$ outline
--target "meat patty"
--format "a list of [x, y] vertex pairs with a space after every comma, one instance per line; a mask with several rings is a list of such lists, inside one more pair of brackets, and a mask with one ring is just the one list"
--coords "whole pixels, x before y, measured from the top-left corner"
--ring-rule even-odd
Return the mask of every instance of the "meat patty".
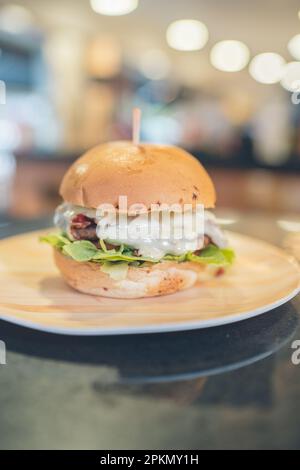
[[78, 214], [71, 220], [70, 230], [71, 234], [75, 240], [82, 240], [97, 241], [98, 239], [96, 231], [97, 226], [94, 220], [82, 214]]

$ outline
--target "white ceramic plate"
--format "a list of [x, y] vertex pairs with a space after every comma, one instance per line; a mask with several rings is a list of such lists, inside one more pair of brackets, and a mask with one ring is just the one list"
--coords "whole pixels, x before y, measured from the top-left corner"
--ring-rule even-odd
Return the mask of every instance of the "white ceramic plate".
[[75, 335], [110, 335], [180, 331], [217, 326], [247, 319], [261, 314], [282, 305], [297, 295], [300, 289], [300, 272], [298, 263], [284, 251], [263, 241], [234, 233], [228, 233], [230, 244], [236, 251], [237, 258], [233, 267], [223, 276], [188, 290], [171, 295], [145, 299], [129, 300], [108, 299], [81, 294], [68, 287], [61, 278], [53, 263], [51, 250], [48, 246], [38, 242], [38, 238], [45, 231], [28, 233], [0, 241], [0, 318], [16, 324], [48, 332]]

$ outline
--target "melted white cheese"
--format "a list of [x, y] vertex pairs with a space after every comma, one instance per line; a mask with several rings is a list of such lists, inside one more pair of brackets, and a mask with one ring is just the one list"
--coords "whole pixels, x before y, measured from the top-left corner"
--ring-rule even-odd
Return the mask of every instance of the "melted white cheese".
[[199, 233], [193, 233], [191, 230], [193, 220], [193, 216], [192, 212], [185, 214], [184, 224], [186, 229], [191, 229], [184, 231], [183, 221], [181, 215], [155, 212], [155, 218], [152, 214], [148, 213], [130, 217], [122, 216], [117, 219], [113, 215], [108, 215], [100, 220], [97, 226], [97, 234], [99, 238], [105, 239], [114, 244], [125, 244], [139, 250], [139, 255], [156, 259], [161, 259], [165, 254], [181, 255], [190, 251], [195, 251], [203, 246], [204, 235], [203, 230]]
[[220, 248], [225, 248], [227, 245], [227, 240], [224, 234], [220, 228], [217, 221], [216, 217], [210, 212], [205, 210], [204, 215], [204, 233], [212, 240], [214, 244]]
[[125, 244], [133, 248], [138, 250], [140, 255], [154, 259], [161, 259], [165, 254], [180, 255], [201, 249], [204, 245], [204, 234], [208, 236], [218, 247], [222, 248], [226, 246], [227, 242], [225, 237], [218, 225], [215, 216], [208, 211], [204, 211], [204, 227], [197, 233], [192, 231], [191, 228], [195, 220], [195, 213], [185, 213], [184, 217], [174, 214], [170, 216], [171, 220], [171, 224], [168, 223], [168, 217], [159, 216], [157, 219], [151, 219], [151, 231], [149, 227], [150, 221], [150, 214], [145, 214], [137, 216], [115, 218], [113, 214], [107, 215], [98, 219], [96, 215], [96, 210], [83, 208], [69, 204], [63, 204], [57, 208], [54, 219], [55, 225], [70, 236], [70, 223], [72, 218], [77, 214], [81, 213], [97, 221], [97, 236], [102, 239], [116, 245]]

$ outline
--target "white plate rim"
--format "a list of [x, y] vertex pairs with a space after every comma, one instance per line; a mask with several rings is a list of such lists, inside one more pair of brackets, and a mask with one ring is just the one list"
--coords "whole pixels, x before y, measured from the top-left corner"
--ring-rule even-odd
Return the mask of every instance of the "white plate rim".
[[281, 306], [293, 299], [300, 291], [300, 285], [288, 295], [283, 297], [275, 302], [265, 305], [253, 310], [243, 312], [239, 314], [235, 314], [208, 320], [202, 320], [190, 322], [186, 322], [168, 323], [156, 325], [148, 325], [144, 327], [105, 328], [101, 327], [87, 328], [73, 328], [44, 326], [34, 322], [24, 320], [14, 316], [7, 316], [0, 313], [0, 319], [16, 325], [48, 333], [76, 336], [105, 336], [143, 334], [168, 333], [201, 329], [210, 328], [243, 321], [263, 314]]

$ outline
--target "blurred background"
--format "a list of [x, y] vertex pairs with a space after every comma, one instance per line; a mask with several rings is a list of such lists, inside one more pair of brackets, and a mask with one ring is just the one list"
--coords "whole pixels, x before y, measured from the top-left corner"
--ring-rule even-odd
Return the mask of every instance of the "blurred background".
[[300, 209], [300, 106], [297, 92], [300, 84], [300, 6], [297, 0], [78, 0], [30, 0], [14, 2], [0, 0], [0, 213], [23, 219], [32, 219], [50, 215], [59, 202], [58, 187], [63, 174], [72, 161], [86, 149], [108, 139], [131, 139], [131, 111], [134, 106], [142, 107], [142, 140], [179, 145], [190, 151], [202, 161], [215, 181], [218, 193], [218, 207], [272, 213], [298, 213]]

